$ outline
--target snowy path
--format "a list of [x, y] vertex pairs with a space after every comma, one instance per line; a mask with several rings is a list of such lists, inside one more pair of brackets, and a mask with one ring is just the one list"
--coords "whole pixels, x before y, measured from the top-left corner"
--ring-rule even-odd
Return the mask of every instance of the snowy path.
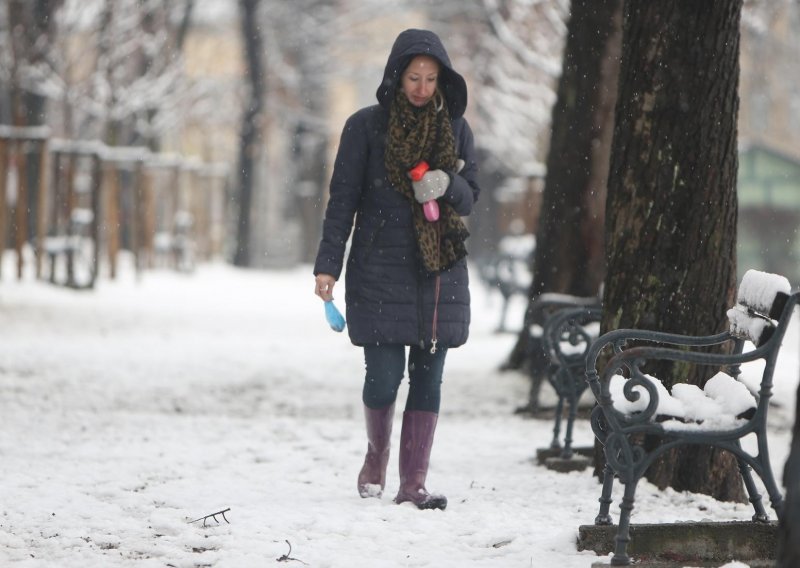
[[[497, 372], [515, 337], [495, 334], [497, 299], [473, 284], [474, 323], [470, 343], [447, 356], [442, 412], [427, 486], [449, 496], [447, 511], [420, 511], [390, 502], [397, 487], [396, 452], [391, 463], [385, 499], [364, 501], [356, 495], [355, 479], [365, 449], [360, 398], [363, 364], [359, 350], [326, 326], [309, 267], [283, 272], [245, 272], [222, 266], [206, 266], [190, 277], [168, 272], [148, 272], [138, 284], [124, 274], [117, 283], [102, 279], [95, 293], [75, 292], [29, 281], [18, 283], [4, 270], [0, 298], [0, 565], [61, 567], [174, 566], [255, 567], [277, 565], [324, 567], [588, 567], [598, 557], [575, 551], [577, 527], [593, 521], [600, 487], [589, 473], [557, 474], [532, 464], [535, 449], [549, 444], [551, 422], [519, 418], [512, 410], [526, 399], [527, 381], [521, 374]], [[747, 506], [717, 503], [703, 496], [658, 491], [641, 483], [633, 522], [685, 519], [749, 519]], [[792, 332], [777, 391], [787, 404], [777, 412], [773, 457], [779, 475], [787, 452], [791, 402], [797, 383], [797, 332]], [[186, 521], [229, 507], [229, 523], [190, 524]], [[591, 441], [589, 426], [582, 420], [575, 431], [578, 444]], [[399, 440], [399, 419], [392, 438]]]

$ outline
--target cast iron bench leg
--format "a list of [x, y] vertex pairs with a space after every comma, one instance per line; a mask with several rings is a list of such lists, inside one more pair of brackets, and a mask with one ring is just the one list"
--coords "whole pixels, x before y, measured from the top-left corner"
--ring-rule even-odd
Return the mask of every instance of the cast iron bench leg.
[[758, 443], [758, 460], [760, 468], [757, 472], [761, 478], [764, 484], [772, 506], [778, 518], [781, 517], [783, 510], [783, 497], [781, 492], [778, 488], [772, 469], [770, 465], [766, 431], [757, 431]]
[[630, 540], [630, 519], [634, 504], [636, 486], [638, 482], [638, 478], [634, 478], [629, 482], [624, 484], [624, 493], [622, 501], [620, 505], [620, 516], [618, 530], [615, 539], [615, 548], [614, 555], [609, 563], [613, 566], [623, 566], [631, 564], [631, 560], [627, 553], [627, 546]]
[[[564, 396], [560, 386], [558, 389], [558, 398], [555, 410], [554, 420], [553, 437], [551, 444], [551, 448], [561, 448], [560, 439], [561, 418], [564, 406]], [[560, 379], [560, 371], [556, 374], [555, 381], [557, 387]]]
[[[577, 412], [579, 400], [583, 390], [577, 382], [578, 379], [571, 374], [573, 373], [569, 373], [564, 378], [568, 383], [567, 388], [568, 417], [566, 422], [565, 441], [564, 448], [561, 455], [562, 459], [571, 459], [573, 456], [572, 444], [573, 440], [573, 429], [577, 416]], [[584, 382], [582, 377], [580, 377], [581, 382]]]
[[752, 520], [759, 522], [767, 522], [769, 519], [764, 507], [761, 496], [754, 482], [752, 474], [752, 468], [743, 460], [737, 457], [738, 466], [748, 494], [750, 502], [752, 503], [755, 512]]
[[599, 512], [595, 520], [595, 525], [611, 525], [613, 522], [609, 512], [612, 501], [611, 496], [614, 479], [614, 472], [610, 465], [606, 463], [603, 473], [603, 485], [600, 500], [599, 498], [600, 506]]

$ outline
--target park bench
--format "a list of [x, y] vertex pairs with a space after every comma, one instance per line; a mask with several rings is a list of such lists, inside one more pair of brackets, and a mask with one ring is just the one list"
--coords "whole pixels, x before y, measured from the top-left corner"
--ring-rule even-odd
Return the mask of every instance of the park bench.
[[161, 231], [155, 234], [154, 241], [154, 251], [160, 264], [167, 265], [181, 272], [191, 273], [195, 267], [195, 254], [196, 244], [193, 236], [194, 228], [194, 217], [190, 212], [183, 210], [178, 210], [174, 216], [172, 231]]
[[[50, 272], [49, 279], [51, 283], [78, 289], [94, 287], [95, 272], [92, 265], [92, 256], [96, 254], [96, 245], [95, 240], [91, 234], [91, 225], [94, 217], [92, 210], [81, 208], [76, 208], [71, 211], [66, 234], [44, 238], [43, 249], [49, 260]], [[63, 259], [62, 266], [65, 275], [60, 282], [58, 276], [59, 259]]]
[[[569, 471], [586, 468], [589, 464], [587, 456], [593, 454], [593, 447], [580, 448], [580, 453], [584, 454], [582, 459], [574, 462], [573, 430], [581, 397], [588, 387], [585, 377], [586, 357], [592, 344], [599, 337], [599, 329], [602, 313], [598, 298], [575, 298], [576, 304], [569, 307], [564, 307], [554, 312], [546, 321], [542, 331], [543, 344], [549, 358], [549, 367], [545, 375], [558, 396], [554, 416], [553, 438], [549, 448], [537, 450], [537, 457], [548, 465], [563, 471]], [[561, 428], [565, 404], [567, 409], [567, 416], [563, 447], [560, 441]], [[558, 459], [557, 467], [554, 458]]]
[[[631, 564], [626, 548], [630, 538], [630, 521], [637, 483], [656, 459], [670, 449], [685, 444], [703, 444], [727, 450], [735, 456], [746, 489], [755, 512], [752, 520], [767, 522], [768, 517], [752, 475], [754, 470], [762, 481], [776, 514], [780, 515], [782, 499], [770, 465], [767, 438], [767, 417], [777, 356], [800, 293], [792, 290], [788, 280], [781, 276], [751, 270], [746, 273], [738, 290], [736, 305], [728, 310], [729, 330], [718, 334], [702, 337], [641, 330], [620, 329], [606, 333], [593, 343], [586, 361], [586, 377], [598, 404], [592, 412], [591, 422], [594, 433], [603, 446], [606, 463], [596, 525], [612, 525], [609, 512], [614, 476], [624, 485], [611, 565]], [[692, 385], [676, 383], [670, 393], [658, 379], [644, 373], [643, 366], [654, 361], [672, 361], [684, 365], [701, 365], [716, 373], [702, 390]], [[740, 381], [742, 364], [758, 361], [764, 364], [757, 393]], [[742, 448], [741, 439], [750, 434], [755, 435], [758, 452], [754, 455]], [[609, 346], [614, 354], [601, 369], [597, 368], [599, 355]], [[651, 450], [644, 446], [644, 435], [659, 437], [662, 442]], [[729, 347], [730, 353], [712, 353], [702, 349], [716, 345]], [[745, 342], [751, 343], [753, 348], [745, 352]]]
[[490, 290], [498, 292], [502, 298], [501, 311], [497, 331], [502, 332], [507, 331], [506, 321], [511, 300], [514, 296], [526, 296], [529, 291], [532, 277], [530, 267], [532, 257], [535, 247], [531, 238], [507, 236], [501, 239], [497, 251], [486, 258], [479, 263], [479, 273], [483, 282]]
[[586, 297], [560, 293], [549, 292], [541, 294], [529, 305], [526, 320], [528, 324], [528, 340], [525, 353], [527, 369], [531, 383], [528, 403], [517, 411], [536, 416], [543, 414], [543, 410], [540, 398], [542, 387], [546, 382], [552, 384], [551, 377], [557, 372], [558, 366], [557, 360], [553, 357], [545, 339], [545, 329], [553, 317], [564, 310], [578, 308], [587, 309], [599, 307], [600, 303], [599, 297]]

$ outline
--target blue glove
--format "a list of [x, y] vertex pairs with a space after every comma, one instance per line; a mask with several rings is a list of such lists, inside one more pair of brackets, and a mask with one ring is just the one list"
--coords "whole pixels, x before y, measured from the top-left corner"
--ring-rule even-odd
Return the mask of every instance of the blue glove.
[[340, 332], [344, 329], [346, 324], [345, 319], [335, 306], [332, 300], [324, 302], [326, 319], [331, 328], [335, 331]]

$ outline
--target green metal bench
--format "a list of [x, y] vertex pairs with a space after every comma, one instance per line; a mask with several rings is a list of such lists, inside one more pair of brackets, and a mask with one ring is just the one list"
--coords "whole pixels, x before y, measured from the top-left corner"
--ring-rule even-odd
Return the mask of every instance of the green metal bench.
[[[564, 308], [553, 314], [545, 324], [542, 336], [550, 361], [550, 369], [546, 376], [558, 396], [554, 419], [553, 436], [550, 449], [560, 449], [560, 459], [569, 460], [573, 458], [573, 430], [579, 402], [588, 385], [585, 379], [586, 358], [592, 344], [598, 338], [602, 309], [595, 303], [582, 307]], [[567, 415], [563, 447], [560, 441], [562, 414], [566, 403]]]
[[[586, 360], [586, 379], [598, 403], [593, 411], [591, 421], [593, 431], [603, 445], [606, 462], [599, 511], [595, 524], [613, 524], [609, 512], [614, 477], [625, 485], [611, 565], [629, 565], [627, 545], [630, 540], [630, 520], [637, 484], [651, 464], [667, 450], [685, 444], [704, 444], [727, 450], [736, 457], [745, 487], [755, 511], [754, 521], [767, 521], [768, 517], [752, 475], [753, 470], [761, 478], [775, 512], [780, 515], [783, 500], [770, 465], [767, 438], [767, 417], [773, 385], [773, 377], [781, 344], [800, 295], [800, 291], [792, 291], [788, 280], [781, 276], [751, 270], [746, 273], [738, 290], [736, 306], [728, 310], [729, 330], [715, 335], [699, 337], [640, 330], [621, 329], [604, 334], [593, 343]], [[706, 366], [719, 372], [710, 379], [702, 392], [698, 387], [677, 383], [669, 393], [659, 380], [641, 371], [648, 362], [673, 361]], [[740, 380], [740, 365], [759, 360], [764, 362], [759, 391], [752, 393]], [[757, 441], [757, 453], [753, 455], [742, 448], [740, 440], [753, 433]], [[730, 354], [709, 353], [701, 347], [730, 344]], [[644, 435], [660, 437], [662, 443], [651, 450], [643, 446]], [[609, 347], [614, 353], [601, 370], [597, 368], [599, 355]], [[716, 408], [712, 401], [722, 410], [715, 415], [706, 411]], [[745, 342], [751, 342], [753, 349], [744, 351]]]

